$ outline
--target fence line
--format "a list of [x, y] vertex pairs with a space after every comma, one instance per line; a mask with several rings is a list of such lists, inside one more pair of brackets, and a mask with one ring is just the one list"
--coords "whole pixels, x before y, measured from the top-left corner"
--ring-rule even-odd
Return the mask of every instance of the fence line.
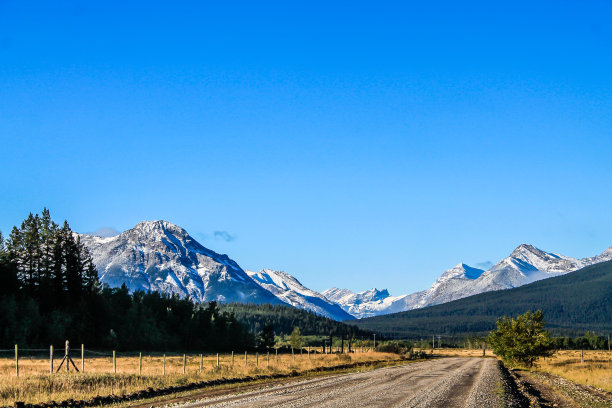
[[[0, 353], [14, 353], [14, 372], [17, 377], [24, 374], [22, 360], [49, 360], [49, 373], [53, 374], [58, 372], [63, 368], [66, 373], [71, 371], [85, 373], [87, 359], [111, 358], [112, 374], [118, 374], [118, 357], [129, 357], [137, 358], [137, 366], [133, 369], [139, 376], [143, 375], [143, 353], [127, 352], [119, 353], [115, 350], [110, 351], [98, 351], [85, 348], [84, 344], [80, 344], [80, 349], [72, 350], [75, 357], [80, 353], [80, 367], [73, 361], [68, 341], [66, 341], [64, 352], [61, 357], [55, 355], [56, 351], [52, 344], [48, 349], [40, 348], [20, 348], [16, 344], [14, 349], [0, 349]], [[224, 357], [221, 353], [202, 353], [198, 354], [174, 353], [168, 357], [182, 360], [180, 371], [183, 375], [187, 374], [188, 360], [192, 361], [199, 356], [199, 372], [204, 372], [204, 356], [212, 358], [212, 370], [218, 370], [223, 367], [235, 370], [235, 351], [225, 355], [228, 360], [222, 361]], [[296, 358], [304, 359], [307, 355], [308, 360], [317, 356], [317, 350], [309, 347], [300, 347], [300, 354], [291, 347], [291, 361], [295, 362]], [[253, 360], [249, 362], [248, 351], [244, 353], [244, 369], [248, 369], [249, 365], [255, 368], [259, 368], [259, 352], [253, 352]], [[161, 356], [162, 375], [167, 375], [167, 356], [164, 352]], [[274, 364], [279, 365], [279, 350], [275, 347]], [[265, 354], [266, 368], [270, 369], [270, 351]], [[151, 368], [150, 359], [157, 356], [149, 354], [147, 365]], [[56, 369], [55, 358], [62, 358], [59, 365]], [[48, 351], [48, 357], [43, 356]], [[26, 353], [38, 354], [33, 356]], [[130, 367], [135, 367], [131, 362]], [[355, 348], [351, 352], [356, 353]]]

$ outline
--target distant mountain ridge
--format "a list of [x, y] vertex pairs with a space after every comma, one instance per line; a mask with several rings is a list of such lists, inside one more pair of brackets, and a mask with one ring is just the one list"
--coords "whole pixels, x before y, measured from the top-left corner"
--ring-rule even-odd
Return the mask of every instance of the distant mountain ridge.
[[[580, 259], [543, 251], [529, 244], [521, 244], [508, 256], [486, 271], [466, 265], [462, 263], [444, 272], [429, 289], [407, 295], [391, 296], [388, 291], [375, 289], [359, 293], [354, 293], [346, 289], [332, 288], [322, 292], [327, 298], [337, 303], [346, 311], [356, 317], [362, 318], [422, 308], [444, 303], [490, 291], [514, 288], [540, 280], [566, 274], [591, 265], [612, 260], [612, 246], [599, 255]], [[372, 291], [377, 293], [376, 297], [371, 296]]]
[[131, 290], [157, 291], [175, 294], [201, 302], [207, 301], [285, 304], [312, 311], [323, 316], [338, 320], [369, 317], [421, 308], [449, 302], [489, 291], [513, 288], [551, 277], [563, 275], [590, 265], [612, 260], [612, 246], [599, 255], [580, 259], [543, 251], [531, 245], [521, 244], [507, 257], [485, 271], [461, 263], [443, 273], [428, 290], [393, 297], [386, 289], [373, 289], [358, 293], [346, 289], [332, 288], [320, 293], [305, 287], [296, 278], [285, 272], [264, 269], [258, 272], [246, 271], [226, 255], [219, 254], [201, 245], [182, 228], [166, 221], [145, 221], [118, 235], [105, 238], [87, 234], [79, 235], [81, 240], [90, 250], [102, 282], [114, 287], [124, 284]]
[[331, 318], [335, 320], [346, 320], [355, 319], [352, 315], [343, 310], [339, 305], [329, 300], [321, 294], [305, 287], [293, 276], [285, 272], [268, 269], [264, 269], [258, 272], [246, 271], [247, 274], [260, 285], [272, 293], [285, 303], [303, 309], [310, 310], [320, 315]]
[[492, 291], [429, 307], [351, 321], [360, 328], [374, 331], [391, 337], [416, 339], [438, 334], [446, 338], [463, 338], [467, 336], [482, 336], [494, 329], [496, 320], [502, 316], [516, 316], [528, 310], [534, 311], [539, 309], [544, 312], [547, 328], [557, 335], [572, 336], [583, 335], [587, 330], [599, 333], [609, 333], [612, 329], [612, 261], [595, 263], [573, 272], [563, 274], [506, 290]]
[[140, 222], [133, 228], [111, 237], [101, 237], [85, 234], [79, 234], [81, 241], [90, 251], [101, 281], [112, 287], [119, 287], [125, 284], [130, 291], [157, 291], [190, 298], [197, 302], [216, 301], [223, 302], [284, 304], [312, 311], [322, 316], [341, 321], [355, 318], [340, 307], [320, 294], [305, 287], [294, 277], [287, 273], [265, 269], [259, 272], [244, 271], [238, 264], [227, 256], [219, 254], [201, 245], [182, 228], [169, 222], [160, 220]]

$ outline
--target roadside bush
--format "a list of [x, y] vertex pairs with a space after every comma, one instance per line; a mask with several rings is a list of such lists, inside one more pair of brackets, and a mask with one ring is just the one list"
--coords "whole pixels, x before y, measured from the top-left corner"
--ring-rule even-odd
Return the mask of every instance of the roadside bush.
[[505, 317], [497, 321], [497, 329], [491, 332], [486, 340], [491, 346], [495, 354], [501, 357], [504, 362], [508, 362], [526, 366], [531, 368], [536, 360], [540, 357], [547, 357], [553, 354], [550, 334], [544, 328], [545, 325], [543, 311], [539, 310], [533, 313], [529, 311], [522, 315], [517, 316], [516, 319]]
[[412, 349], [412, 345], [411, 343], [396, 341], [389, 341], [380, 344], [376, 347], [376, 351], [381, 352], [393, 353], [401, 355], [411, 353]]

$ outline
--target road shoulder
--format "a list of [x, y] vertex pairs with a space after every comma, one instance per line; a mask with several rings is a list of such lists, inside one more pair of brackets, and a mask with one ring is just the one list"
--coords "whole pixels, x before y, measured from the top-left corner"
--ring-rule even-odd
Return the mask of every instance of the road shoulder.
[[532, 402], [533, 406], [545, 408], [553, 407], [566, 408], [579, 408], [583, 407], [604, 408], [612, 408], [612, 394], [586, 386], [574, 383], [564, 378], [547, 373], [533, 371], [517, 370], [512, 370], [515, 376], [520, 389]]

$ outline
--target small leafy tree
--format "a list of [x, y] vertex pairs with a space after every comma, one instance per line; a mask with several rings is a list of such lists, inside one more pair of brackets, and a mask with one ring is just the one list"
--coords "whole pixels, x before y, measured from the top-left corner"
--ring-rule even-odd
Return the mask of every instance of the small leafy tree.
[[536, 360], [540, 357], [546, 357], [551, 356], [553, 352], [551, 347], [552, 343], [550, 335], [544, 328], [545, 325], [543, 312], [539, 310], [533, 313], [528, 311], [524, 314], [517, 316], [516, 319], [505, 317], [497, 320], [497, 329], [492, 331], [487, 338], [487, 341], [491, 346], [496, 355], [500, 356], [504, 362], [517, 363], [531, 368]]
[[290, 337], [290, 343], [292, 348], [297, 349], [301, 348], [302, 343], [301, 332], [299, 328], [300, 327], [294, 327]]

